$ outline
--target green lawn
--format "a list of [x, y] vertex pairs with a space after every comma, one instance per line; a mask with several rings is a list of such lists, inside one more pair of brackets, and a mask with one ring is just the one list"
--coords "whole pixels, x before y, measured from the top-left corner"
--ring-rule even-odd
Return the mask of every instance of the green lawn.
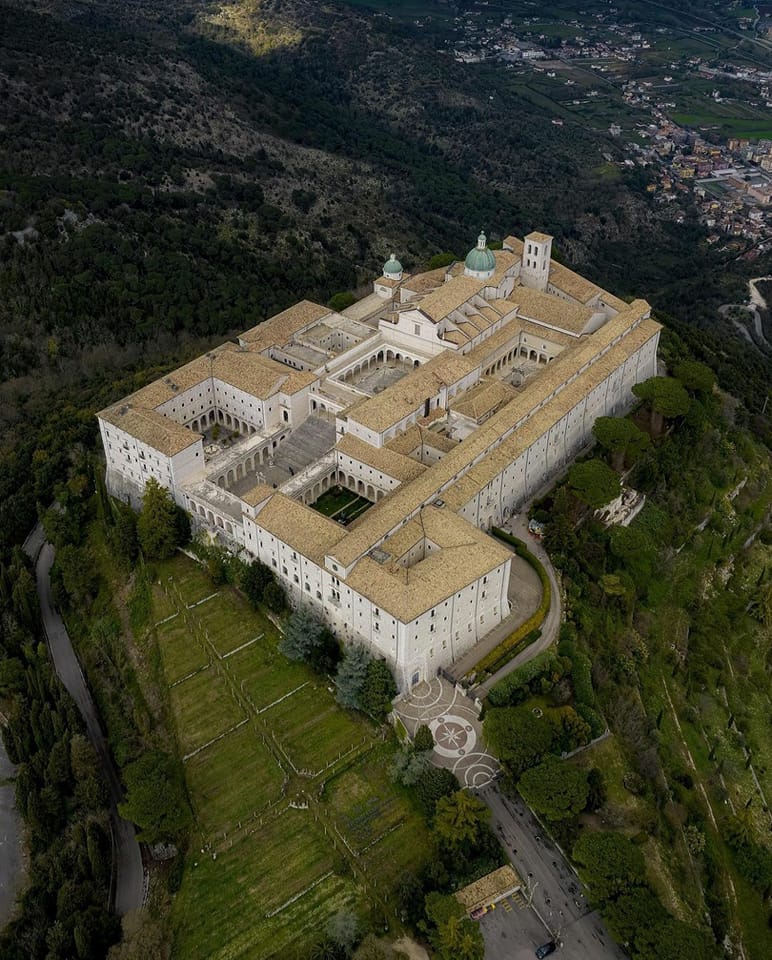
[[287, 950], [293, 942], [312, 942], [332, 914], [342, 906], [356, 900], [357, 891], [351, 879], [333, 875], [273, 917], [266, 916], [334, 870], [335, 850], [322, 830], [305, 811], [288, 809], [281, 816], [269, 820], [218, 853], [215, 861], [210, 854], [191, 856], [175, 906], [176, 955], [185, 960], [256, 960], [273, 956], [292, 956]]
[[398, 788], [390, 781], [387, 768], [389, 760], [378, 751], [362, 762], [335, 778], [326, 790], [326, 797], [331, 812], [339, 827], [356, 849], [362, 851], [388, 830], [410, 816], [413, 811], [408, 801], [398, 792]]
[[172, 596], [176, 593], [180, 594], [184, 603], [189, 604], [195, 603], [217, 591], [213, 586], [210, 579], [198, 564], [191, 562], [183, 564], [181, 556], [175, 558], [160, 565], [158, 579], [162, 585], [171, 590]]
[[379, 886], [388, 893], [406, 871], [412, 870], [429, 855], [428, 838], [423, 818], [400, 788], [391, 782], [388, 771], [391, 760], [391, 751], [387, 744], [376, 749], [332, 781], [326, 789], [325, 798], [328, 808], [338, 827], [360, 854], [360, 862], [369, 874], [378, 878]]
[[173, 687], [169, 692], [179, 741], [184, 755], [202, 746], [234, 726], [246, 717], [234, 699], [224, 677], [215, 668], [210, 668]]
[[185, 769], [190, 793], [193, 799], [196, 815], [205, 830], [212, 835], [234, 829], [240, 821], [244, 821], [279, 799], [284, 775], [268, 748], [263, 743], [260, 731], [253, 720], [188, 760]]
[[167, 594], [166, 590], [162, 587], [160, 583], [156, 582], [152, 588], [152, 598], [154, 615], [157, 623], [177, 613], [179, 608], [176, 598]]
[[372, 505], [370, 501], [351, 491], [338, 487], [333, 487], [322, 495], [313, 505], [313, 509], [329, 517], [339, 517], [344, 516], [351, 520], [362, 514]]
[[275, 644], [260, 640], [230, 656], [224, 661], [231, 675], [237, 679], [239, 688], [243, 689], [257, 709], [261, 710], [305, 683], [311, 681], [314, 675], [308, 668], [301, 664], [287, 660], [278, 650]]
[[258, 623], [245, 602], [229, 592], [217, 596], [195, 608], [196, 618], [220, 655], [223, 656], [265, 633], [266, 625], [262, 622]]
[[326, 686], [314, 682], [270, 709], [267, 718], [272, 727], [280, 731], [278, 738], [297, 769], [321, 770], [340, 755], [359, 745], [372, 744], [372, 728], [371, 724], [351, 713], [340, 709]]
[[[395, 748], [391, 740], [382, 743], [369, 719], [340, 709], [326, 682], [301, 663], [291, 662], [278, 652], [278, 629], [228, 586], [215, 590], [194, 562], [180, 556], [162, 567], [161, 577], [174, 599], [178, 589], [186, 605], [211, 597], [155, 629], [182, 755], [203, 748], [183, 764], [196, 823], [180, 890], [173, 909], [176, 960], [268, 960], [273, 957], [304, 960], [330, 917], [343, 906], [353, 906], [363, 915], [388, 903], [391, 890], [405, 870], [418, 871], [428, 856], [427, 826], [407, 796], [390, 782], [387, 771]], [[350, 766], [328, 786], [327, 799], [319, 801], [324, 766], [353, 748]], [[360, 857], [353, 858], [332, 829], [333, 823]], [[155, 623], [167, 601], [156, 592]], [[303, 774], [294, 774], [284, 757], [285, 753]], [[363, 881], [378, 880], [377, 892]], [[290, 808], [290, 801], [309, 806]]]
[[164, 666], [165, 675], [170, 685], [193, 673], [206, 665], [210, 660], [205, 648], [192, 634], [190, 628], [181, 614], [157, 628], [158, 642]]
[[725, 115], [711, 112], [679, 113], [673, 115], [674, 121], [680, 125], [695, 127], [712, 127], [716, 128], [727, 136], [744, 137], [755, 139], [772, 137], [772, 119], [759, 117], [755, 118]]

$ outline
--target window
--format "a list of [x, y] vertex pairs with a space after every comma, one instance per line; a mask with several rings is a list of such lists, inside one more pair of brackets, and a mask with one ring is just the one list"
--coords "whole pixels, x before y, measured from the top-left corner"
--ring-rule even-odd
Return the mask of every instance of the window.
[[421, 328], [419, 324], [414, 324], [414, 335], [419, 336], [421, 335]]

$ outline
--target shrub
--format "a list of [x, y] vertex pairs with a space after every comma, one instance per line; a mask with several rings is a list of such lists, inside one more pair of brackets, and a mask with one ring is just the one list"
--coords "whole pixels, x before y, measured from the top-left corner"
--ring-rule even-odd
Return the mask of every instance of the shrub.
[[605, 721], [597, 711], [585, 704], [580, 703], [576, 705], [576, 713], [589, 725], [591, 733], [591, 739], [597, 738], [605, 731], [606, 727]]
[[572, 666], [572, 681], [576, 700], [578, 704], [585, 704], [590, 707], [594, 707], [596, 703], [595, 695], [592, 684], [591, 671], [591, 662], [588, 656], [581, 652], [577, 651], [571, 656]]
[[549, 689], [567, 673], [570, 666], [570, 661], [547, 649], [496, 683], [490, 691], [487, 698], [489, 705], [497, 707], [518, 704], [527, 698], [531, 692], [542, 691], [541, 681], [545, 680]]
[[271, 581], [265, 587], [263, 594], [263, 601], [270, 610], [275, 613], [281, 613], [287, 609], [287, 601], [285, 592], [281, 585], [275, 581]]
[[421, 724], [416, 730], [413, 741], [414, 749], [419, 752], [432, 750], [434, 746], [434, 739], [430, 729], [427, 725]]
[[550, 755], [540, 764], [526, 771], [521, 777], [518, 783], [518, 790], [529, 805], [538, 813], [550, 820], [562, 820], [576, 815], [585, 808], [589, 794], [589, 783], [585, 772]]

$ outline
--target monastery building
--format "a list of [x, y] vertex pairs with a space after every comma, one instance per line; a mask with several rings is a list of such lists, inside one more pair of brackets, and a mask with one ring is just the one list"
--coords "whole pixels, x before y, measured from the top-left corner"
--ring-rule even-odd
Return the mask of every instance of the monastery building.
[[248, 560], [258, 558], [273, 569], [293, 605], [308, 604], [345, 642], [358, 642], [388, 661], [404, 690], [457, 660], [509, 614], [510, 552], [486, 532], [503, 522], [551, 478], [564, 469], [589, 440], [596, 417], [624, 414], [632, 402], [632, 386], [656, 374], [659, 327], [644, 300], [626, 303], [551, 259], [550, 236], [535, 231], [522, 240], [507, 236], [502, 250], [490, 251], [483, 233], [465, 261], [410, 277], [392, 254], [369, 295], [340, 313], [304, 300], [99, 413], [110, 493], [139, 506], [147, 479], [153, 476], [191, 516], [193, 524]]

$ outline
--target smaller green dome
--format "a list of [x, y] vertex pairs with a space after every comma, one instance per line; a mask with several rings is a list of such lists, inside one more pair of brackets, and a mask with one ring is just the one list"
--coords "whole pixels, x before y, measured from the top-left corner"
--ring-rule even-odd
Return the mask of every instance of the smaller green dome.
[[496, 263], [494, 255], [487, 247], [487, 240], [483, 231], [478, 238], [478, 242], [476, 247], [470, 251], [465, 260], [465, 266], [467, 270], [477, 273], [493, 273], [496, 267]]
[[384, 264], [383, 273], [385, 276], [400, 275], [403, 271], [402, 265], [396, 258], [394, 253], [392, 253], [388, 261]]

